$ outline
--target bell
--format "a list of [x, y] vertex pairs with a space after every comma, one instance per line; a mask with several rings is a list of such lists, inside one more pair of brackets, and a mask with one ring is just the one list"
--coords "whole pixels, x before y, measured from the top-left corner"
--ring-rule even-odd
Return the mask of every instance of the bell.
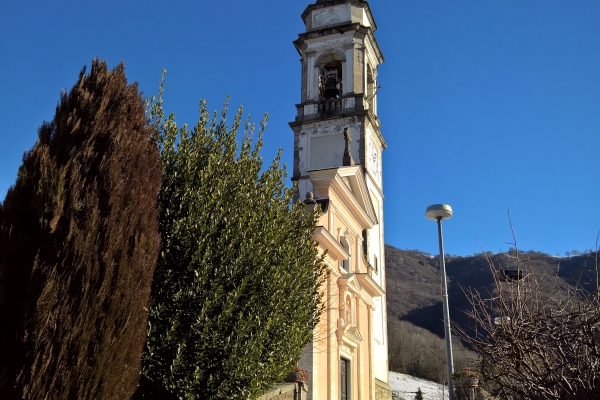
[[325, 99], [332, 99], [336, 98], [340, 95], [340, 91], [338, 88], [338, 82], [336, 78], [332, 76], [331, 76], [326, 80], [325, 84], [324, 95]]

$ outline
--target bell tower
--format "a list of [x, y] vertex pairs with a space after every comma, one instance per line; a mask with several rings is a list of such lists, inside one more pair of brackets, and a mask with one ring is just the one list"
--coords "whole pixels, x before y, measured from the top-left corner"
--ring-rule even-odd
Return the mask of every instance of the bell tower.
[[384, 59], [374, 34], [377, 27], [368, 2], [363, 0], [316, 0], [301, 15], [307, 29], [293, 42], [301, 58], [301, 92], [295, 120], [289, 124], [294, 133], [294, 155], [293, 180], [297, 182], [296, 201], [306, 199], [305, 204], [319, 203], [323, 212], [315, 234], [321, 249], [326, 251], [330, 274], [324, 287], [327, 312], [322, 317], [320, 332], [326, 333], [314, 339], [299, 363], [310, 375], [308, 399], [391, 399], [391, 391], [388, 383], [387, 326], [383, 224], [382, 152], [387, 146], [381, 132], [381, 126], [377, 114], [378, 68]]
[[367, 1], [333, 0], [317, 0], [315, 4], [309, 5], [302, 15], [307, 31], [300, 34], [294, 44], [301, 57], [302, 70], [300, 103], [296, 105], [297, 113], [295, 120], [289, 124], [294, 132], [294, 162], [293, 179], [298, 181], [299, 193], [312, 191], [307, 171], [344, 166], [344, 129], [348, 128], [352, 138], [350, 149], [351, 155], [356, 164], [362, 166], [370, 182], [378, 192], [382, 192], [381, 151], [387, 147], [380, 130], [380, 124], [377, 114], [377, 69], [384, 59], [375, 37], [376, 25]]

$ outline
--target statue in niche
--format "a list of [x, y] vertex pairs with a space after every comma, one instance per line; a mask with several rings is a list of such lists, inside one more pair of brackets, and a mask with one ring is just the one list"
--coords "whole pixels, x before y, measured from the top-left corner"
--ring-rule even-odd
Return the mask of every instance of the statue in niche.
[[346, 326], [347, 325], [352, 325], [352, 307], [351, 300], [349, 295], [346, 296], [345, 307], [345, 314], [344, 318]]
[[350, 129], [346, 127], [343, 132], [345, 143], [344, 153], [343, 158], [343, 166], [351, 166], [355, 165], [353, 158], [352, 158], [350, 146], [351, 146], [351, 133]]

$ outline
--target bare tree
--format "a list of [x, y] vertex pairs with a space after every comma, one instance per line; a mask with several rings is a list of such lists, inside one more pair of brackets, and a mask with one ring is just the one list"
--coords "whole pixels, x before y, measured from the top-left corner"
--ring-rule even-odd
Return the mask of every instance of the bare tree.
[[[467, 313], [475, 324], [475, 330], [471, 331], [466, 327], [455, 326], [454, 330], [463, 341], [479, 354], [478, 369], [483, 378], [495, 389], [496, 394], [509, 399], [600, 399], [600, 296], [597, 279], [595, 292], [587, 292], [577, 283], [572, 284], [560, 278], [555, 271], [533, 270], [530, 259], [521, 260], [517, 252], [487, 259], [496, 284], [496, 289], [493, 293], [483, 294], [471, 289], [463, 289], [473, 307]], [[507, 261], [516, 266], [516, 270], [506, 268]], [[593, 256], [598, 271], [597, 249]]]

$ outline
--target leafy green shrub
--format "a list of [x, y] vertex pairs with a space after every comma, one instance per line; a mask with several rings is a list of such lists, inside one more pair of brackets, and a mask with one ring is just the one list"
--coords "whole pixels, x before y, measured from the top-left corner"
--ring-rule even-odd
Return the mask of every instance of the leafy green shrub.
[[230, 129], [226, 124], [227, 107], [223, 109], [220, 121], [216, 113], [210, 118], [205, 103], [201, 102], [199, 122], [191, 131], [184, 125], [179, 131], [172, 115], [165, 119], [162, 109], [161, 95], [148, 106], [159, 138], [163, 171], [163, 183], [159, 198], [160, 210], [160, 227], [163, 243], [153, 287], [153, 298], [143, 372], [144, 377], [137, 398], [164, 398], [157, 391], [170, 392], [178, 399], [254, 399], [275, 382], [280, 381], [293, 367], [311, 336], [322, 308], [319, 286], [324, 275], [324, 265], [312, 237], [315, 225], [313, 218], [306, 218], [303, 204], [290, 204], [294, 190], [285, 187], [286, 172], [279, 164], [279, 155], [264, 172], [261, 157], [263, 120], [257, 143], [252, 143], [253, 125], [247, 121], [240, 146], [236, 138], [242, 115], [240, 107]]

